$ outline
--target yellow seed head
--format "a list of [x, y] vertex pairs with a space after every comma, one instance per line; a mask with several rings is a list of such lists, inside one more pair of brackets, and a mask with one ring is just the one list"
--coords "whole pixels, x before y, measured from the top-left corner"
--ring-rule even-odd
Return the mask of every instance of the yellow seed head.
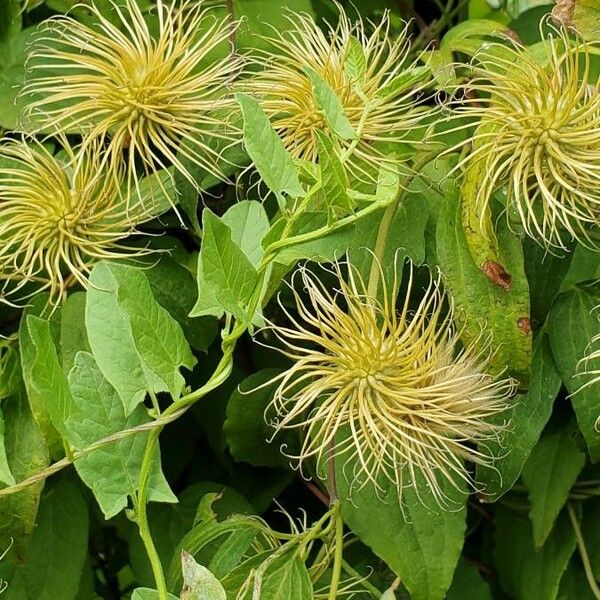
[[404, 141], [408, 133], [423, 127], [425, 117], [433, 112], [422, 104], [422, 90], [430, 83], [427, 75], [408, 82], [407, 71], [417, 65], [408, 58], [410, 45], [405, 28], [397, 38], [391, 34], [389, 18], [387, 14], [369, 35], [362, 20], [353, 25], [340, 7], [340, 19], [338, 24], [324, 32], [310, 16], [304, 14], [290, 15], [291, 29], [282, 33], [276, 32], [269, 39], [272, 50], [257, 53], [254, 59], [257, 69], [243, 85], [247, 91], [256, 94], [288, 151], [296, 158], [315, 161], [318, 155], [317, 132], [324, 131], [335, 137], [318, 105], [307, 69], [313, 69], [336, 94], [347, 118], [358, 135], [358, 143], [351, 140], [337, 139], [338, 151], [352, 172], [371, 179], [386, 155], [375, 146], [381, 142]]
[[87, 275], [94, 261], [101, 259], [116, 259], [148, 253], [145, 249], [128, 248], [121, 242], [134, 231], [131, 214], [118, 187], [102, 166], [102, 154], [96, 145], [89, 146], [84, 150], [74, 149], [65, 142], [64, 150], [55, 156], [46, 147], [32, 140], [4, 140], [0, 146], [0, 276], [2, 283], [1, 301], [10, 302], [23, 300], [42, 290], [47, 290], [54, 305], [61, 300], [69, 284], [75, 281], [85, 285]]
[[226, 47], [231, 28], [226, 19], [218, 19], [204, 8], [204, 3], [187, 0], [180, 6], [157, 2], [158, 32], [154, 35], [135, 0], [128, 0], [120, 7], [110, 0], [120, 23], [120, 28], [111, 23], [93, 3], [90, 9], [98, 24], [94, 29], [66, 15], [50, 19], [34, 45], [31, 57], [32, 78], [25, 87], [24, 94], [35, 94], [30, 110], [33, 121], [44, 130], [78, 132], [85, 135], [86, 143], [99, 139], [108, 145], [112, 176], [116, 176], [121, 161], [126, 160], [128, 188], [139, 183], [138, 174], [150, 174], [172, 163], [193, 185], [194, 181], [184, 163], [194, 163], [214, 175], [221, 176], [219, 147], [236, 142], [237, 130], [228, 123], [234, 104], [228, 88], [241, 69], [241, 58], [234, 56], [217, 56]]
[[526, 234], [546, 247], [565, 249], [568, 238], [574, 238], [589, 246], [597, 245], [594, 229], [600, 222], [600, 80], [592, 77], [589, 46], [570, 39], [567, 33], [561, 30], [547, 36], [537, 54], [526, 48], [493, 44], [474, 58], [473, 78], [467, 85], [468, 94], [458, 111], [460, 115], [480, 119], [472, 150], [462, 164], [467, 167], [481, 163], [483, 175], [477, 198], [483, 215], [495, 189], [506, 189], [508, 216], [516, 215]]
[[514, 384], [510, 379], [496, 380], [486, 373], [490, 349], [477, 350], [472, 346], [459, 350], [458, 335], [452, 324], [452, 312], [443, 317], [443, 296], [439, 281], [431, 281], [426, 293], [414, 311], [410, 310], [412, 273], [406, 298], [399, 312], [388, 299], [382, 304], [369, 296], [359, 275], [350, 266], [347, 280], [336, 264], [339, 291], [332, 293], [305, 267], [299, 271], [308, 300], [303, 300], [298, 292], [294, 292], [299, 317], [286, 312], [292, 326], [272, 326], [282, 343], [284, 354], [295, 362], [280, 378], [272, 405], [279, 416], [275, 424], [278, 431], [290, 428], [302, 428], [303, 442], [297, 459], [326, 459], [332, 448], [337, 460], [354, 462], [354, 484], [381, 486], [382, 477], [392, 482], [401, 494], [404, 487], [423, 480], [441, 506], [447, 500], [440, 482], [446, 480], [458, 488], [461, 482], [470, 480], [464, 465], [464, 459], [486, 464], [492, 460], [485, 450], [485, 441], [496, 438], [502, 426], [490, 423], [490, 418], [507, 409], [507, 401], [514, 391]]

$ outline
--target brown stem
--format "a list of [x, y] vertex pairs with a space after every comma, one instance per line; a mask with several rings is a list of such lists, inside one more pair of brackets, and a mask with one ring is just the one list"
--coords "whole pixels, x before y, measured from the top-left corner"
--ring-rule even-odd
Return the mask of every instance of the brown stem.
[[232, 55], [236, 50], [236, 37], [235, 14], [233, 0], [226, 0], [227, 11], [229, 16], [230, 22], [230, 31], [229, 38], [231, 49]]

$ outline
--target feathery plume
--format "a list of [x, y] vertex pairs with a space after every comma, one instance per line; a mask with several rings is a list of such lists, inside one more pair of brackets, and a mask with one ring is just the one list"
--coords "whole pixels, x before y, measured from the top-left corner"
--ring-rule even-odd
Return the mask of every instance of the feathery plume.
[[302, 428], [303, 440], [297, 459], [301, 462], [313, 457], [321, 462], [333, 450], [336, 460], [353, 461], [355, 482], [359, 487], [371, 482], [380, 490], [381, 476], [394, 483], [400, 495], [404, 487], [424, 482], [440, 505], [444, 505], [446, 496], [440, 483], [444, 479], [458, 488], [462, 481], [470, 481], [463, 460], [489, 465], [492, 459], [485, 452], [485, 441], [497, 438], [502, 426], [490, 423], [490, 419], [508, 408], [507, 402], [514, 391], [514, 382], [509, 379], [496, 380], [485, 372], [490, 354], [489, 347], [477, 350], [473, 345], [459, 350], [458, 334], [452, 323], [452, 310], [443, 316], [443, 295], [439, 279], [431, 281], [422, 299], [414, 311], [410, 309], [413, 275], [411, 270], [406, 297], [399, 312], [386, 289], [383, 303], [370, 297], [360, 276], [350, 264], [346, 279], [338, 263], [333, 268], [340, 287], [334, 294], [312, 273], [304, 267], [299, 271], [307, 301], [294, 289], [298, 318], [284, 309], [292, 325], [271, 327], [283, 346], [282, 352], [294, 362], [279, 378], [272, 406], [279, 418], [273, 423], [277, 431], [293, 428]]
[[[85, 286], [92, 262], [102, 259], [112, 260], [146, 254], [149, 250], [125, 246], [122, 241], [135, 231], [131, 210], [112, 177], [107, 177], [102, 165], [102, 154], [96, 145], [89, 145], [83, 150], [71, 147], [64, 139], [64, 150], [54, 156], [47, 147], [33, 140], [19, 140], [9, 139], [0, 142], [0, 159], [3, 167], [0, 171], [0, 260], [1, 300], [8, 303], [25, 300], [41, 290], [49, 291], [51, 305], [56, 305], [62, 298], [69, 285], [76, 281]], [[137, 214], [140, 221], [146, 217], [141, 209]]]
[[[425, 126], [425, 120], [435, 109], [422, 103], [423, 91], [431, 84], [430, 68], [417, 66], [418, 60], [409, 59], [410, 42], [407, 35], [407, 24], [398, 36], [392, 35], [387, 12], [370, 34], [363, 20], [352, 24], [339, 4], [339, 23], [323, 32], [312, 17], [305, 14], [287, 15], [292, 28], [284, 33], [276, 32], [269, 39], [272, 50], [256, 51], [253, 61], [258, 71], [242, 83], [244, 89], [256, 95], [287, 149], [295, 158], [316, 161], [318, 154], [318, 132], [325, 132], [335, 140], [337, 153], [355, 175], [372, 180], [382, 161], [388, 159], [380, 147], [381, 143], [406, 141], [409, 133]], [[356, 133], [357, 139], [344, 139], [333, 130], [319, 106], [313, 87], [312, 71], [336, 94], [346, 117]]]
[[30, 57], [32, 76], [22, 93], [35, 95], [30, 107], [31, 121], [44, 131], [77, 132], [84, 135], [84, 145], [99, 140], [108, 146], [109, 172], [115, 179], [120, 170], [119, 164], [125, 159], [128, 189], [138, 188], [140, 176], [151, 174], [171, 164], [192, 184], [196, 184], [185, 163], [193, 163], [212, 174], [225, 179], [219, 166], [220, 147], [237, 142], [239, 131], [230, 123], [235, 104], [229, 91], [230, 85], [241, 70], [242, 61], [239, 56], [226, 54], [232, 25], [226, 19], [213, 16], [203, 2], [186, 0], [181, 6], [159, 0], [157, 6], [158, 30], [155, 36], [135, 0], [126, 0], [122, 6], [109, 0], [119, 21], [119, 28], [106, 18], [94, 3], [89, 9], [98, 22], [95, 29], [63, 15], [50, 19], [35, 43]]
[[[474, 136], [473, 147], [460, 163], [466, 169], [479, 166], [480, 182], [476, 197], [479, 214], [485, 215], [493, 194], [498, 189], [506, 190], [507, 216], [518, 219], [526, 234], [547, 248], [567, 249], [568, 238], [574, 238], [589, 246], [596, 246], [594, 227], [600, 223], [600, 80], [592, 74], [589, 44], [571, 39], [566, 31], [552, 29], [544, 38], [540, 54], [518, 45], [490, 44], [475, 57], [472, 67], [473, 78], [466, 85], [467, 92], [457, 106], [458, 116], [480, 119]], [[461, 145], [471, 145], [471, 139]]]

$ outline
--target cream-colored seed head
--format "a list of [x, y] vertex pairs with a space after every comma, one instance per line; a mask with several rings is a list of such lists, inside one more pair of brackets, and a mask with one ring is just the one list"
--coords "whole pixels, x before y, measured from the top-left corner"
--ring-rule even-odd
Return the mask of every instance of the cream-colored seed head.
[[467, 84], [468, 93], [459, 106], [458, 115], [480, 119], [480, 124], [475, 134], [472, 149], [462, 164], [467, 168], [480, 167], [481, 181], [476, 200], [483, 215], [496, 189], [506, 190], [508, 215], [519, 220], [526, 234], [547, 248], [566, 249], [568, 242], [572, 237], [589, 246], [597, 245], [597, 227], [600, 222], [600, 81], [592, 75], [589, 46], [571, 38], [564, 30], [558, 30], [546, 36], [542, 45], [536, 51], [516, 45], [491, 44], [475, 57], [472, 72], [473, 77]]
[[234, 103], [229, 87], [241, 69], [241, 57], [228, 54], [228, 43], [231, 27], [226, 18], [216, 18], [201, 2], [186, 1], [180, 6], [159, 1], [157, 6], [158, 30], [154, 35], [135, 0], [128, 0], [121, 6], [110, 0], [120, 24], [116, 27], [93, 2], [90, 9], [98, 24], [92, 28], [68, 16], [59, 16], [48, 21], [33, 47], [30, 59], [31, 79], [24, 88], [24, 95], [34, 97], [29, 109], [32, 124], [46, 131], [78, 132], [84, 135], [86, 144], [98, 139], [107, 144], [112, 176], [119, 172], [119, 163], [125, 160], [128, 187], [139, 186], [139, 175], [151, 174], [171, 164], [193, 184], [194, 180], [185, 163], [193, 163], [214, 175], [221, 176], [219, 148], [237, 142], [239, 132], [230, 122]]
[[[84, 150], [73, 148], [63, 139], [64, 149], [56, 156], [47, 147], [33, 140], [3, 140], [0, 146], [0, 259], [1, 300], [7, 302], [21, 301], [42, 290], [49, 291], [51, 304], [56, 305], [62, 298], [69, 285], [74, 282], [86, 284], [88, 274], [94, 262], [101, 259], [115, 260], [148, 253], [147, 249], [124, 246], [123, 240], [134, 232], [131, 209], [127, 205], [119, 188], [102, 167], [102, 154], [96, 145], [90, 145]], [[143, 221], [144, 212], [140, 211], [137, 216]]]
[[302, 14], [288, 16], [291, 29], [268, 38], [273, 50], [256, 53], [254, 60], [257, 70], [242, 84], [244, 89], [256, 95], [287, 149], [295, 158], [315, 161], [318, 156], [318, 131], [325, 132], [335, 138], [316, 100], [311, 79], [306, 69], [311, 69], [327, 83], [339, 100], [345, 115], [358, 135], [358, 141], [336, 138], [338, 153], [355, 175], [372, 179], [382, 161], [390, 159], [375, 146], [381, 142], [397, 142], [405, 140], [408, 133], [423, 128], [426, 119], [435, 109], [423, 105], [421, 96], [431, 80], [426, 75], [411, 81], [406, 72], [418, 64], [409, 59], [410, 42], [405, 28], [397, 37], [391, 34], [388, 14], [368, 33], [366, 24], [360, 21], [353, 25], [340, 7], [340, 23], [324, 32], [311, 16]]
[[370, 484], [380, 488], [383, 480], [391, 481], [401, 494], [405, 486], [424, 482], [441, 506], [447, 499], [441, 483], [445, 480], [458, 488], [469, 478], [464, 465], [465, 459], [489, 465], [491, 458], [486, 452], [485, 442], [498, 436], [501, 426], [489, 420], [506, 410], [515, 386], [511, 379], [496, 380], [486, 373], [490, 352], [488, 347], [477, 351], [473, 345], [460, 350], [458, 335], [452, 324], [452, 311], [443, 316], [443, 294], [438, 280], [431, 282], [418, 306], [410, 310], [412, 278], [411, 274], [406, 298], [399, 312], [389, 299], [382, 303], [369, 296], [361, 279], [350, 265], [346, 279], [340, 266], [335, 266], [339, 289], [334, 294], [304, 267], [299, 271], [307, 300], [294, 290], [298, 317], [286, 312], [291, 326], [272, 326], [283, 345], [283, 352], [294, 364], [278, 378], [278, 385], [272, 405], [278, 417], [274, 424], [277, 430], [301, 428], [303, 440], [297, 459], [301, 462], [311, 458], [325, 460], [332, 448], [337, 461], [354, 463], [354, 483], [359, 486]]

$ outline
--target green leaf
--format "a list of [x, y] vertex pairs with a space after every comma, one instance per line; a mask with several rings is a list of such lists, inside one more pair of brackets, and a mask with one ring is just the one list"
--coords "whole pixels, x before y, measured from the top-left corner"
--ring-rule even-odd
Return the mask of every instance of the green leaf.
[[[77, 450], [82, 450], [100, 440], [120, 431], [141, 425], [150, 421], [146, 410], [141, 406], [136, 407], [130, 415], [126, 416], [123, 405], [116, 391], [104, 378], [92, 356], [85, 352], [79, 352], [76, 357], [74, 366], [69, 375], [69, 382], [74, 404], [74, 411], [66, 424]], [[141, 432], [104, 445], [76, 460], [75, 467], [80, 477], [92, 490], [106, 518], [111, 518], [127, 506], [128, 496], [133, 496], [137, 491], [142, 461], [149, 433]], [[152, 463], [148, 495], [149, 500], [160, 502], [176, 502], [161, 469], [159, 452], [157, 448]]]
[[333, 222], [338, 216], [344, 216], [352, 211], [353, 207], [353, 203], [347, 193], [348, 183], [347, 177], [343, 165], [335, 152], [332, 141], [324, 134], [318, 130], [317, 134], [318, 140], [318, 150], [322, 192], [323, 192], [325, 199], [330, 222]]
[[76, 600], [88, 548], [88, 533], [89, 523], [87, 506], [78, 488], [70, 481], [66, 479], [50, 482], [44, 492], [40, 505], [35, 528], [27, 552], [24, 566], [3, 577], [9, 580], [9, 593], [6, 598], [14, 597], [23, 600]]
[[335, 92], [323, 78], [312, 68], [306, 66], [304, 69], [312, 84], [315, 101], [317, 106], [323, 113], [331, 130], [338, 136], [345, 140], [353, 140], [357, 139], [357, 134], [345, 113], [340, 100]]
[[207, 569], [197, 563], [189, 553], [182, 551], [181, 557], [183, 578], [183, 588], [180, 596], [181, 600], [227, 600], [227, 596], [223, 587], [217, 578]]
[[503, 429], [498, 441], [491, 440], [487, 444], [488, 451], [496, 458], [491, 469], [478, 464], [477, 471], [477, 481], [483, 486], [483, 500], [488, 501], [496, 500], [514, 485], [552, 412], [554, 401], [561, 387], [561, 379], [556, 369], [547, 336], [542, 331], [534, 341], [530, 386], [527, 392], [516, 396], [512, 402], [512, 409], [498, 418], [499, 424], [503, 421], [509, 421], [509, 425]]
[[253, 316], [247, 313], [249, 303], [258, 283], [258, 273], [245, 253], [232, 239], [233, 234], [231, 228], [209, 210], [205, 209], [203, 216], [203, 226], [204, 232], [198, 265], [199, 298], [190, 316], [212, 315], [220, 317], [226, 312], [245, 322], [250, 322]]
[[146, 392], [169, 392], [174, 399], [179, 397], [185, 383], [180, 371], [181, 365], [191, 370], [196, 362], [180, 326], [155, 299], [147, 279], [142, 270], [112, 263], [100, 262], [94, 268], [90, 276], [90, 288], [87, 293], [86, 314], [86, 324], [90, 346], [95, 359], [105, 378], [117, 391], [128, 415], [144, 399]]
[[[40, 384], [35, 385], [33, 371], [37, 360], [38, 364], [38, 371], [44, 369], [44, 364], [40, 365], [37, 357], [38, 351], [30, 333], [28, 320], [30, 316], [36, 316], [43, 313], [46, 299], [43, 294], [34, 298], [30, 306], [25, 309], [21, 318], [19, 329], [19, 342], [20, 360], [23, 380], [33, 416], [47, 442], [52, 456], [57, 456], [64, 452], [64, 445], [60, 435], [52, 422], [49, 408], [42, 392], [48, 393], [49, 390], [40, 390]], [[55, 328], [60, 315], [57, 310], [52, 316], [50, 320], [51, 331]], [[50, 403], [55, 402], [52, 397]]]
[[73, 294], [70, 294], [61, 308], [60, 339], [60, 361], [64, 372], [67, 376], [74, 363], [76, 354], [80, 351], [90, 351], [85, 324], [85, 314], [86, 294], [83, 292], [77, 292]]
[[144, 271], [156, 300], [163, 308], [167, 310], [180, 326], [192, 348], [199, 350], [206, 351], [214, 339], [217, 333], [217, 320], [211, 317], [199, 318], [191, 318], [189, 314], [197, 301], [198, 289], [195, 274], [170, 256], [163, 254], [158, 261], [154, 255], [149, 268]]
[[461, 559], [455, 571], [451, 586], [446, 596], [446, 600], [464, 600], [468, 598], [470, 600], [492, 600], [492, 596], [488, 585], [484, 579], [480, 576], [476, 568], [470, 565], [465, 561]]
[[[466, 509], [462, 505], [460, 509], [444, 510], [437, 507], [434, 500], [421, 491], [421, 498], [417, 497], [413, 487], [408, 487], [403, 491], [402, 505], [394, 485], [388, 482], [382, 482], [383, 490], [378, 494], [370, 484], [359, 490], [353, 490], [345, 472], [352, 473], [351, 467], [347, 464], [339, 473], [337, 479], [338, 490], [342, 499], [342, 514], [345, 522], [359, 538], [395, 572], [410, 593], [413, 600], [442, 600], [451, 584], [453, 575], [464, 541]], [[446, 484], [445, 493], [457, 504], [467, 498]], [[425, 506], [426, 501], [432, 508]]]
[[69, 439], [68, 432], [65, 424], [72, 410], [72, 400], [69, 390], [66, 376], [62, 369], [54, 343], [49, 322], [33, 315], [28, 315], [26, 319], [26, 329], [34, 349], [33, 363], [30, 367], [29, 376], [29, 386], [44, 405], [48, 413], [51, 423], [65, 440]]
[[34, 28], [29, 28], [14, 36], [10, 36], [7, 40], [0, 44], [0, 127], [10, 130], [18, 127], [24, 105], [24, 99], [19, 97], [19, 92], [25, 77], [25, 63], [29, 47], [34, 38]]
[[239, 385], [229, 399], [227, 406], [227, 417], [224, 427], [224, 433], [232, 456], [236, 461], [248, 462], [255, 466], [277, 467], [286, 468], [289, 464], [289, 460], [279, 451], [282, 445], [286, 447], [286, 452], [291, 452], [298, 443], [293, 434], [276, 438], [272, 443], [267, 442], [273, 436], [273, 429], [268, 423], [274, 415], [270, 413], [264, 414], [272, 399], [276, 384], [267, 384], [281, 373], [281, 369], [265, 369], [252, 374]]
[[499, 221], [498, 239], [503, 261], [513, 280], [508, 288], [504, 289], [493, 283], [473, 261], [466, 240], [461, 219], [461, 204], [457, 195], [448, 196], [447, 202], [440, 212], [437, 224], [437, 250], [440, 267], [455, 304], [457, 322], [462, 326], [462, 337], [465, 344], [475, 343], [481, 339], [481, 330], [484, 326], [493, 336], [494, 353], [491, 364], [492, 372], [499, 373], [507, 368], [525, 388], [528, 381], [531, 361], [531, 329], [529, 319], [529, 303], [528, 286], [524, 271], [522, 250], [519, 237], [509, 231], [505, 218]]
[[5, 439], [5, 424], [3, 412], [0, 412], [0, 484], [10, 485], [14, 485], [16, 481], [11, 471], [6, 452]]
[[595, 427], [600, 412], [598, 406], [598, 390], [588, 384], [593, 380], [593, 375], [585, 373], [585, 363], [580, 363], [589, 351], [589, 342], [600, 333], [600, 322], [595, 308], [600, 304], [600, 285], [579, 286], [560, 296], [555, 303], [548, 317], [548, 332], [557, 367], [564, 384], [571, 396], [571, 401], [576, 414], [579, 426], [587, 443], [590, 455], [594, 461], [600, 459], [600, 436]]
[[550, 253], [537, 242], [528, 237], [523, 240], [525, 270], [529, 284], [532, 322], [534, 327], [543, 323], [558, 293], [571, 264], [573, 257], [573, 252], [569, 252], [563, 256], [556, 256]]
[[348, 39], [347, 46], [345, 51], [343, 64], [345, 72], [352, 81], [360, 83], [363, 79], [365, 74], [367, 65], [365, 53], [362, 44], [356, 37], [352, 35]]
[[576, 547], [575, 536], [568, 516], [563, 512], [559, 517], [551, 534], [540, 549], [534, 549], [532, 528], [526, 516], [511, 511], [500, 504], [496, 508], [494, 516], [495, 534], [495, 545], [494, 550], [495, 564], [502, 586], [513, 600], [529, 600], [535, 599], [554, 600], [557, 596], [560, 580]]
[[[153, 589], [147, 588], [138, 588], [134, 590], [131, 600], [160, 600], [161, 598], [158, 591]], [[167, 600], [179, 600], [175, 595], [168, 593], [167, 596]]]
[[270, 227], [269, 220], [263, 205], [257, 201], [244, 200], [236, 203], [228, 209], [221, 219], [231, 230], [231, 238], [233, 242], [246, 256], [252, 265], [257, 269], [260, 264], [264, 254], [262, 242]]
[[303, 559], [296, 553], [290, 554], [286, 553], [273, 559], [273, 556], [267, 558], [261, 566], [268, 563], [268, 567], [261, 573], [261, 579], [253, 578], [254, 586], [249, 586], [246, 593], [240, 596], [240, 600], [253, 600], [258, 597], [262, 600], [306, 600], [314, 597], [314, 593], [310, 575]]
[[577, 428], [575, 424], [562, 423], [560, 427], [553, 427], [543, 435], [538, 444], [534, 447], [528, 460], [523, 469], [523, 479], [528, 488], [531, 507], [529, 514], [532, 522], [534, 545], [539, 549], [550, 534], [556, 518], [567, 501], [570, 491], [585, 463], [586, 455], [581, 449], [577, 436]]
[[278, 198], [283, 205], [282, 193], [286, 193], [293, 197], [301, 197], [304, 192], [297, 175], [292, 157], [285, 148], [281, 140], [257, 101], [250, 96], [240, 93], [236, 93], [236, 98], [241, 108], [244, 120], [244, 145], [248, 153], [261, 177], [269, 188]]
[[[41, 471], [49, 465], [50, 461], [47, 447], [43, 436], [31, 413], [24, 390], [20, 390], [17, 394], [3, 401], [2, 410], [5, 424], [4, 441], [8, 465], [15, 479], [21, 481]], [[0, 549], [6, 549], [12, 542], [11, 556], [17, 561], [23, 561], [26, 549], [34, 527], [40, 495], [44, 485], [43, 480], [30, 485], [18, 493], [0, 497]]]
[[421, 65], [403, 71], [398, 75], [392, 79], [377, 91], [377, 97], [384, 99], [391, 97], [396, 97], [406, 92], [412, 88], [423, 84], [432, 78], [432, 68], [428, 65]]

